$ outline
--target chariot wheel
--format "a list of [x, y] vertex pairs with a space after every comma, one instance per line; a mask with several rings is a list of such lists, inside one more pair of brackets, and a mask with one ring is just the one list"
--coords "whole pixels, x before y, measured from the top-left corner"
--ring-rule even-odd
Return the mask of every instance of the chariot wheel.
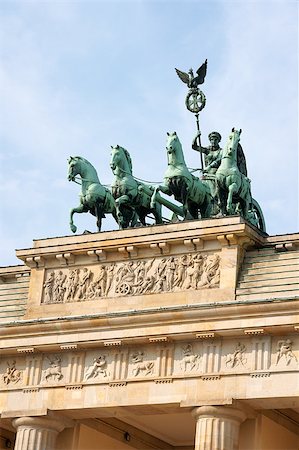
[[203, 92], [197, 88], [192, 88], [188, 93], [186, 97], [185, 104], [187, 108], [190, 112], [198, 114], [205, 106], [206, 102], [206, 98]]
[[264, 233], [266, 233], [266, 228], [265, 221], [261, 207], [255, 199], [252, 199], [252, 203], [251, 216], [248, 221], [258, 228], [258, 229]]
[[125, 282], [121, 282], [119, 286], [117, 288], [117, 293], [123, 295], [127, 295], [131, 293], [131, 287], [129, 283]]

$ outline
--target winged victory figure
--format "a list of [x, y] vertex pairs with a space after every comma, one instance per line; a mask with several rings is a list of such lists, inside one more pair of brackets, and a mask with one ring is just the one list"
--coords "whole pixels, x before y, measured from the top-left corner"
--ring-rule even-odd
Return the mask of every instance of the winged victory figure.
[[177, 74], [181, 80], [185, 83], [186, 83], [189, 88], [197, 88], [198, 85], [203, 84], [206, 75], [207, 69], [207, 58], [205, 61], [199, 68], [196, 72], [197, 76], [195, 77], [194, 78], [193, 70], [191, 68], [188, 72], [188, 73], [178, 70], [180, 69], [175, 68]]

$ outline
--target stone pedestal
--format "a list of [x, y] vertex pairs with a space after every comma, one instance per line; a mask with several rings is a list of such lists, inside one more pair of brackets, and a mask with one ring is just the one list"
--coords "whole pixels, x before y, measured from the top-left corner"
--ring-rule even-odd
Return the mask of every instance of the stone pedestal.
[[14, 450], [54, 450], [56, 438], [59, 432], [61, 432], [65, 427], [63, 422], [58, 420], [46, 417], [22, 417], [13, 420], [13, 424], [17, 431], [16, 440]]
[[195, 450], [238, 450], [239, 446], [239, 429], [240, 425], [246, 418], [246, 414], [239, 409], [230, 407], [216, 406], [203, 406], [194, 409], [192, 413], [196, 420]]

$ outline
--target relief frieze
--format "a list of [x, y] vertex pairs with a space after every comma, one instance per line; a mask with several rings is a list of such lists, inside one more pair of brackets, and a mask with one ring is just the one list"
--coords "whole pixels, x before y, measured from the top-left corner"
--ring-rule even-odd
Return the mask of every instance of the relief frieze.
[[16, 362], [15, 360], [11, 361], [13, 362], [7, 361], [7, 367], [5, 372], [3, 375], [3, 382], [7, 385], [12, 384], [16, 384], [21, 380], [22, 372], [16, 368]]
[[[161, 344], [135, 345], [130, 346], [122, 345], [116, 348], [100, 348], [56, 353], [28, 355], [24, 358], [19, 356], [14, 359], [5, 357], [0, 359], [0, 378], [2, 390], [19, 389], [51, 388], [57, 386], [78, 386], [94, 384], [124, 385], [124, 383], [144, 380], [155, 381], [191, 378], [197, 377], [208, 380], [216, 380], [226, 375], [237, 374], [246, 374], [251, 377], [269, 377], [269, 374], [281, 373], [281, 371], [295, 372], [299, 370], [298, 362], [299, 354], [298, 348], [299, 336], [288, 338], [267, 338], [267, 345], [264, 337], [259, 338], [238, 340], [234, 339], [210, 339], [202, 341], [169, 342]], [[260, 361], [269, 361], [269, 352], [273, 364], [255, 364], [257, 348]]]
[[43, 287], [43, 303], [47, 304], [85, 301], [108, 297], [115, 297], [131, 295], [142, 295], [156, 293], [183, 291], [219, 287], [220, 277], [220, 259], [219, 254], [205, 254], [197, 253], [185, 255], [155, 258], [148, 260], [140, 260], [101, 264], [87, 268], [66, 268], [47, 271]]

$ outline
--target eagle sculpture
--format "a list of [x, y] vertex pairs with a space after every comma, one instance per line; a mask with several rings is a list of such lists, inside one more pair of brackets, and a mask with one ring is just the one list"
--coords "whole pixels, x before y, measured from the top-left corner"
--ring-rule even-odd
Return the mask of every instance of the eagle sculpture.
[[189, 88], [197, 88], [197, 86], [204, 83], [205, 75], [206, 77], [207, 67], [207, 58], [205, 61], [199, 68], [196, 72], [197, 76], [195, 77], [194, 78], [193, 70], [191, 68], [188, 73], [181, 71], [176, 68], [175, 69], [177, 74], [181, 80], [185, 83], [186, 83]]

